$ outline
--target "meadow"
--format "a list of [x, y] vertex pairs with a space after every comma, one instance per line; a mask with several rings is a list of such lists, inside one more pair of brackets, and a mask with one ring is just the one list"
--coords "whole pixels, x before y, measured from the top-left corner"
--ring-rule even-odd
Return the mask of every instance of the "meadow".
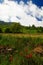
[[18, 34], [4, 33], [0, 33], [0, 65], [43, 65], [43, 34]]
[[0, 21], [0, 65], [43, 65], [43, 27], [35, 27], [34, 25], [30, 26], [24, 26], [19, 23], [13, 23], [15, 22], [10, 23], [12, 22], [6, 23], [4, 21]]

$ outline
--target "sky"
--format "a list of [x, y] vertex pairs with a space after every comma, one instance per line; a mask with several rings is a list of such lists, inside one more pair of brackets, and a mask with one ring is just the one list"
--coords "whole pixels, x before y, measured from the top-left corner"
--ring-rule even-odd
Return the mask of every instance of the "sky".
[[7, 22], [18, 22], [22, 25], [27, 26], [32, 26], [33, 25], [38, 26], [42, 26], [43, 28], [43, 0], [0, 0], [0, 20]]

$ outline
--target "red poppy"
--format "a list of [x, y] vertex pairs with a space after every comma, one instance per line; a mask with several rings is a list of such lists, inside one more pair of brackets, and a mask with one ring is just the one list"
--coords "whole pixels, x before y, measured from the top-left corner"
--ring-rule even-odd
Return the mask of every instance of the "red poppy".
[[24, 56], [28, 59], [29, 57], [29, 55]]
[[13, 57], [14, 56], [10, 55], [9, 60], [11, 63], [13, 61]]
[[20, 52], [20, 55], [23, 56], [23, 52]]
[[26, 47], [25, 52], [28, 52], [28, 49]]
[[24, 57], [28, 58], [32, 58], [32, 54], [29, 54]]
[[29, 58], [32, 58], [32, 54], [29, 54]]

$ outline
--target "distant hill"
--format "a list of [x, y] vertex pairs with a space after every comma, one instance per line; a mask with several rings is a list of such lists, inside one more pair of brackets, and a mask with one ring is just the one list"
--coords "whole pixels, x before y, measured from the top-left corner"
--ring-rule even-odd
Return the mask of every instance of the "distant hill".
[[0, 24], [4, 24], [5, 22], [4, 21], [0, 21]]
[[0, 21], [0, 24], [3, 25], [7, 24], [11, 24], [13, 22], [8, 22]]

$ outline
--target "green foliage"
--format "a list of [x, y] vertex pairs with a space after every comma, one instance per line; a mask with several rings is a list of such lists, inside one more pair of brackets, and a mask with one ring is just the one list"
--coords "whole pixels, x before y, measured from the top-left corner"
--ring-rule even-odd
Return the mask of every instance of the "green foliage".
[[[2, 53], [4, 54], [0, 54], [0, 65], [43, 65], [43, 56], [37, 55], [34, 53], [31, 52], [33, 50], [33, 48], [39, 45], [42, 45], [43, 43], [43, 38], [41, 37], [26, 37], [22, 36], [24, 37], [18, 37], [13, 35], [7, 34], [9, 35], [5, 34], [7, 35], [3, 34], [5, 35], [0, 34], [0, 45], [5, 46], [10, 46], [12, 48], [18, 49], [16, 50], [19, 52], [15, 53], [15, 51], [12, 55], [13, 55], [13, 61], [11, 62], [9, 62], [9, 57], [11, 54], [10, 53], [10, 52], [7, 54]], [[29, 59], [25, 58], [25, 55], [30, 53], [30, 51], [32, 54], [32, 58], [27, 58]], [[25, 48], [28, 49], [28, 53], [27, 50], [25, 53]], [[23, 54], [23, 55], [19, 53], [22, 52]]]
[[11, 26], [12, 32], [13, 33], [21, 33], [21, 25], [18, 23], [14, 23], [16, 24], [13, 24], [12, 28]]
[[2, 33], [3, 32], [1, 27], [0, 29], [0, 33]]
[[11, 32], [10, 28], [7, 28], [3, 31], [6, 33], [11, 33]]
[[27, 33], [34, 34], [39, 33], [43, 33], [43, 27], [35, 27], [34, 25], [30, 26], [23, 26], [19, 23], [3, 23], [5, 24], [0, 24], [0, 33], [3, 33], [1, 32], [6, 33]]

